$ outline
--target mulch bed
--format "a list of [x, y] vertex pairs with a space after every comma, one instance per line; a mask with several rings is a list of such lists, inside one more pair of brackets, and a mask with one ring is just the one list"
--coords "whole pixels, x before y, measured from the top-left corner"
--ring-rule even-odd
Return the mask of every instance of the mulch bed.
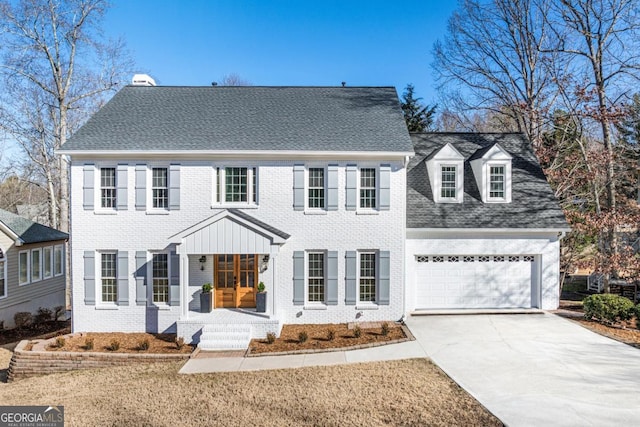
[[0, 330], [0, 345], [18, 342], [22, 340], [39, 338], [40, 339], [46, 339], [57, 335], [61, 335], [70, 333], [70, 321], [48, 321], [33, 324], [27, 327]]
[[[185, 344], [181, 349], [178, 349], [175, 340], [175, 334], [128, 333], [83, 333], [64, 337], [65, 342], [63, 347], [48, 347], [47, 350], [52, 351], [89, 352], [132, 353], [154, 353], [167, 354], [190, 353], [194, 350], [190, 345]], [[111, 350], [110, 347], [115, 340], [120, 344], [118, 350]], [[142, 349], [140, 345], [148, 340], [148, 349]], [[89, 340], [93, 340], [93, 348], [89, 348], [87, 344]]]
[[[361, 332], [359, 337], [354, 336], [354, 329], [352, 324], [318, 324], [284, 325], [280, 337], [270, 344], [264, 339], [255, 339], [250, 342], [249, 348], [251, 354], [291, 352], [305, 350], [326, 350], [380, 344], [387, 342], [408, 339], [401, 326], [392, 322], [387, 322], [389, 329], [387, 335], [382, 334], [382, 323], [360, 324]], [[308, 338], [303, 342], [299, 341], [300, 333], [306, 333]], [[329, 339], [329, 330], [334, 330], [334, 339]]]

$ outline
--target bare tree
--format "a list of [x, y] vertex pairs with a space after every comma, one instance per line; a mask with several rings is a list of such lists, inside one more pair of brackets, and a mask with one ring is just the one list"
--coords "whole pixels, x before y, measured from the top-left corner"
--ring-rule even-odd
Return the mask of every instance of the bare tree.
[[243, 78], [237, 73], [231, 73], [224, 76], [221, 80], [220, 85], [223, 86], [251, 86], [251, 83], [247, 80]]
[[24, 0], [18, 1], [0, 0], [0, 37], [2, 57], [0, 68], [3, 86], [0, 101], [0, 126], [20, 144], [35, 173], [34, 179], [48, 191], [50, 225], [65, 231], [69, 230], [68, 181], [68, 167], [64, 159], [53, 154], [68, 138], [124, 79], [123, 73], [129, 74], [132, 65], [121, 41], [105, 40], [100, 30], [100, 24], [108, 3], [103, 0]]
[[[539, 144], [544, 115], [552, 101], [552, 94], [548, 89], [552, 83], [545, 69], [545, 56], [540, 49], [548, 37], [546, 27], [539, 25], [549, 8], [549, 0], [495, 0], [487, 2], [478, 0], [462, 0], [459, 8], [450, 19], [446, 38], [434, 45], [435, 60], [433, 66], [440, 89], [447, 99], [453, 99], [457, 105], [448, 107], [460, 111], [491, 112], [490, 116], [504, 116], [503, 123], [511, 123], [515, 130], [524, 132], [535, 144]], [[450, 86], [462, 86], [463, 93], [445, 93]]]

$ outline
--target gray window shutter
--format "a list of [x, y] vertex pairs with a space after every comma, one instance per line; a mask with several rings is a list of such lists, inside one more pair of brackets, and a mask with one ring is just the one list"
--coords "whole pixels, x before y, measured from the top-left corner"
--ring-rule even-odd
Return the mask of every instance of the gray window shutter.
[[117, 210], [127, 210], [128, 206], [128, 165], [124, 164], [118, 164], [117, 167], [117, 175], [116, 179], [117, 185]]
[[180, 210], [180, 165], [176, 164], [171, 164], [169, 168], [169, 210]]
[[135, 170], [135, 176], [136, 180], [135, 185], [135, 204], [136, 210], [146, 210], [146, 189], [147, 165], [136, 165]]
[[356, 165], [346, 165], [346, 210], [356, 210], [357, 204], [357, 169]]
[[85, 305], [95, 305], [95, 251], [85, 251], [83, 256], [84, 260], [84, 299]]
[[117, 304], [120, 305], [125, 306], [129, 305], [129, 283], [128, 279], [129, 275], [128, 260], [128, 251], [118, 251], [117, 256]]
[[379, 210], [390, 210], [390, 189], [391, 169], [390, 165], [380, 165], [380, 173]]
[[294, 197], [293, 204], [294, 210], [299, 211], [304, 210], [305, 203], [304, 178], [304, 170], [305, 170], [303, 165], [294, 165], [293, 172], [293, 176], [294, 180], [293, 187]]
[[379, 251], [379, 275], [378, 304], [383, 305], [389, 305], [390, 295], [390, 251]]
[[345, 278], [345, 305], [356, 305], [357, 276], [357, 261], [356, 263], [357, 251], [346, 251], [345, 257], [346, 261]]
[[328, 168], [327, 191], [327, 210], [331, 211], [338, 209], [338, 165], [329, 165]]
[[135, 274], [136, 286], [136, 305], [145, 305], [147, 300], [146, 280], [147, 276], [147, 251], [137, 251], [135, 255], [136, 263], [136, 270]]
[[180, 256], [175, 252], [171, 252], [170, 255], [170, 296], [169, 305], [174, 306], [179, 305], [180, 301]]
[[83, 168], [83, 208], [86, 210], [94, 210], [94, 192], [95, 180], [94, 182], [95, 166], [92, 164], [86, 164]]
[[337, 305], [338, 301], [338, 251], [329, 251], [327, 258], [327, 280], [326, 303], [328, 305]]
[[293, 271], [294, 275], [293, 280], [294, 287], [293, 292], [293, 305], [304, 305], [304, 276], [305, 278], [304, 269], [304, 251], [294, 251], [293, 258]]

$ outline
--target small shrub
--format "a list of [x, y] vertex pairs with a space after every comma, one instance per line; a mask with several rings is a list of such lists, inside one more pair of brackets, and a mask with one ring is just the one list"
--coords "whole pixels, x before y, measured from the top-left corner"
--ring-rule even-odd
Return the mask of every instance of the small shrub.
[[44, 323], [50, 321], [53, 317], [53, 312], [50, 308], [39, 307], [36, 314], [34, 318], [34, 323], [39, 324]]
[[54, 346], [57, 348], [62, 348], [65, 346], [66, 342], [65, 338], [61, 336], [57, 337], [56, 337]]
[[381, 333], [383, 336], [387, 336], [389, 334], [390, 330], [390, 328], [388, 322], [383, 322], [381, 326]]
[[308, 335], [306, 331], [300, 331], [298, 335], [298, 342], [301, 344], [307, 341], [308, 339]]
[[119, 350], [120, 346], [120, 342], [117, 340], [115, 339], [111, 341], [111, 342], [107, 348], [107, 350], [111, 351], [115, 351]]
[[361, 334], [362, 336], [362, 331], [360, 327], [361, 326], [356, 325], [353, 330], [353, 336], [356, 338], [360, 338]]
[[177, 349], [180, 350], [184, 347], [185, 343], [184, 338], [182, 337], [176, 337], [175, 340], [175, 344]]
[[145, 351], [149, 349], [150, 345], [149, 339], [145, 339], [143, 340], [138, 342], [137, 349], [140, 351]]
[[14, 316], [14, 320], [15, 324], [18, 329], [24, 328], [32, 324], [33, 318], [32, 314], [29, 312], [17, 312]]
[[268, 332], [266, 336], [266, 341], [268, 344], [272, 344], [275, 342], [276, 338], [276, 334], [273, 332]]
[[63, 306], [56, 306], [55, 308], [54, 306], [53, 319], [53, 320], [58, 321], [62, 315], [62, 314], [66, 312], [66, 308]]
[[595, 294], [585, 298], [583, 302], [584, 314], [586, 319], [594, 320], [607, 323], [614, 323], [620, 320], [626, 320], [630, 319], [633, 313], [634, 305], [629, 299], [618, 295], [608, 294]]
[[86, 338], [84, 344], [84, 349], [89, 351], [94, 349], [94, 339], [92, 338]]
[[331, 328], [330, 327], [327, 331], [327, 339], [328, 341], [332, 341], [335, 339], [335, 335], [336, 335], [335, 329]]

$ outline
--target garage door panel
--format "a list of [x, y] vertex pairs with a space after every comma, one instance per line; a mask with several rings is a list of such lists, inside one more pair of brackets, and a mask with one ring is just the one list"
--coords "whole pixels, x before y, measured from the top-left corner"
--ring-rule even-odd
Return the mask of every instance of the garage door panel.
[[[487, 256], [482, 255], [452, 257], [443, 256], [419, 256], [429, 262], [416, 262], [415, 288], [416, 309], [493, 308], [531, 307], [532, 271], [533, 258], [514, 255]], [[459, 261], [448, 261], [455, 258]]]

